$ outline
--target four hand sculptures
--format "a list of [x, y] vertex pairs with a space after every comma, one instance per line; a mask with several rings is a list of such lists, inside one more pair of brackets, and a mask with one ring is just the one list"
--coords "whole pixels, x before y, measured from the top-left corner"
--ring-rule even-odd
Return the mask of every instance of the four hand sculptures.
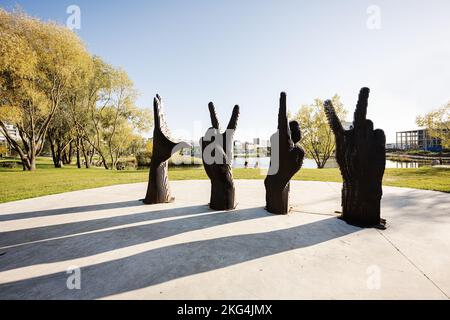
[[184, 148], [188, 148], [191, 146], [184, 142], [178, 143], [172, 142], [168, 137], [168, 129], [162, 109], [162, 102], [160, 96], [156, 95], [153, 105], [154, 111], [154, 121], [153, 144], [153, 148], [149, 175], [149, 179], [146, 197], [143, 201], [146, 204], [152, 204], [173, 202], [174, 198], [171, 198], [168, 177], [168, 161], [171, 155]]
[[302, 165], [305, 153], [302, 148], [296, 145], [301, 139], [301, 134], [300, 127], [297, 121], [288, 122], [287, 116], [286, 95], [283, 91], [280, 97], [278, 120], [278, 132], [271, 137], [271, 160], [269, 172], [264, 182], [266, 191], [266, 210], [275, 214], [286, 214], [290, 211], [289, 204], [289, 196], [290, 180], [295, 173], [299, 171]]
[[[336, 158], [343, 178], [342, 197], [342, 219], [351, 224], [363, 227], [384, 226], [385, 220], [380, 218], [380, 203], [382, 195], [382, 180], [385, 168], [385, 135], [381, 129], [374, 130], [372, 121], [366, 119], [369, 92], [369, 88], [363, 88], [360, 92], [352, 127], [348, 130], [344, 129], [330, 100], [325, 101], [324, 106], [328, 121], [336, 139]], [[273, 214], [286, 214], [290, 211], [289, 202], [290, 178], [301, 169], [305, 152], [297, 144], [301, 139], [300, 124], [295, 121], [289, 122], [287, 117], [286, 94], [281, 92], [278, 119], [278, 131], [271, 138], [271, 160], [268, 174], [264, 182], [266, 191], [266, 209]], [[211, 183], [210, 207], [215, 210], [231, 210], [235, 208], [235, 191], [231, 169], [233, 138], [239, 116], [239, 106], [235, 106], [226, 131], [221, 133], [214, 105], [211, 101], [208, 105], [212, 126], [200, 140], [203, 164]], [[168, 158], [181, 149], [191, 147], [185, 142], [178, 143], [172, 142], [168, 137], [168, 131], [162, 111], [161, 99], [158, 94], [154, 100], [154, 119], [153, 152], [151, 162], [147, 194], [144, 203], [149, 204], [173, 202], [170, 193], [167, 173], [168, 167]]]
[[324, 106], [328, 120], [336, 139], [336, 158], [343, 178], [342, 199], [342, 219], [350, 224], [363, 227], [381, 226], [386, 222], [380, 218], [380, 203], [382, 196], [382, 180], [384, 173], [386, 160], [385, 151], [385, 134], [381, 129], [374, 130], [372, 121], [366, 118], [369, 93], [369, 88], [361, 88], [358, 101], [354, 115], [353, 127], [349, 130], [344, 130], [340, 120], [337, 116], [331, 101], [325, 101]]
[[231, 168], [233, 141], [233, 136], [236, 128], [239, 115], [239, 106], [235, 106], [227, 128], [224, 133], [220, 134], [219, 123], [214, 106], [212, 102], [208, 104], [212, 126], [207, 131], [204, 137], [200, 138], [200, 145], [202, 149], [202, 159], [206, 173], [211, 181], [211, 187], [210, 208], [216, 210], [230, 210], [234, 209], [236, 205], [235, 200], [235, 190]]

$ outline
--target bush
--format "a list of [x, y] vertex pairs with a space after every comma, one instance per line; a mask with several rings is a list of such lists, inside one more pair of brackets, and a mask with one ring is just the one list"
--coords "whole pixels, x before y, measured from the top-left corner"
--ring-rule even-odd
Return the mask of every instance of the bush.
[[20, 165], [22, 165], [22, 163], [21, 162], [13, 161], [3, 161], [5, 162], [0, 162], [0, 167], [5, 168], [11, 168], [9, 169], [15, 168]]
[[136, 159], [128, 159], [126, 160], [117, 161], [119, 162], [116, 165], [116, 169], [119, 170], [123, 170], [136, 169], [137, 165], [137, 163]]
[[137, 154], [136, 155], [136, 162], [138, 167], [149, 167], [150, 165], [152, 153], [150, 152], [144, 151], [146, 152], [140, 152]]
[[204, 163], [202, 163], [202, 159], [200, 158], [195, 157], [176, 154], [174, 155], [173, 155], [169, 161], [169, 166], [175, 166], [173, 167], [180, 166], [200, 166]]

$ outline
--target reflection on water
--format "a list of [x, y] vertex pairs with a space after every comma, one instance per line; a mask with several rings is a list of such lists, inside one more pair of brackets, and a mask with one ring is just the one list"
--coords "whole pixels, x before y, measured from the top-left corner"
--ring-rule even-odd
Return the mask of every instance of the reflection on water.
[[[247, 160], [247, 168], [255, 168], [268, 169], [270, 164], [270, 157], [259, 157], [261, 158], [253, 157], [246, 158], [242, 157], [238, 157], [233, 159], [233, 168], [244, 168]], [[426, 163], [412, 162], [404, 162], [398, 161], [386, 160], [386, 168], [418, 168], [424, 166], [428, 166], [431, 165]], [[313, 159], [304, 159], [302, 168], [316, 169], [317, 165]], [[329, 159], [326, 164], [325, 168], [339, 168], [335, 159]]]

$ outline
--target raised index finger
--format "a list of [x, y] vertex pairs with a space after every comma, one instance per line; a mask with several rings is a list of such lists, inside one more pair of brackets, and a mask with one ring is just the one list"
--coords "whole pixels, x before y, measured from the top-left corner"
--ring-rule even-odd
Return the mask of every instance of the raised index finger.
[[367, 113], [368, 101], [370, 90], [369, 88], [362, 88], [360, 91], [358, 100], [356, 108], [354, 115], [354, 124], [355, 126], [366, 123], [365, 122]]
[[280, 97], [279, 107], [278, 120], [278, 128], [279, 130], [284, 129], [286, 129], [288, 124], [287, 113], [287, 109], [286, 94], [285, 92], [281, 92]]
[[208, 105], [209, 110], [210, 114], [211, 122], [213, 128], [218, 129], [219, 129], [219, 122], [217, 118], [216, 111], [213, 103], [211, 101]]

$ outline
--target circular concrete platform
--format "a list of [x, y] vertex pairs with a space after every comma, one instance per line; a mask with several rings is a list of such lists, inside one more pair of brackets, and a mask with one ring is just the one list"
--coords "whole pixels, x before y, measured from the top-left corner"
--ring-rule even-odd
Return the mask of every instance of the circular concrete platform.
[[262, 180], [236, 180], [238, 205], [234, 212], [215, 212], [208, 209], [209, 181], [180, 181], [170, 182], [176, 203], [146, 206], [137, 200], [144, 196], [146, 185], [142, 183], [79, 191], [8, 203], [0, 205], [0, 299], [98, 299], [102, 298], [135, 299], [448, 299], [450, 292], [450, 194], [410, 189], [385, 187], [381, 215], [388, 220], [387, 230], [363, 229], [351, 226], [336, 218], [335, 211], [340, 209], [340, 184], [332, 183], [294, 181], [291, 186], [291, 202], [295, 209], [287, 216], [270, 215], [264, 209], [264, 188]]

